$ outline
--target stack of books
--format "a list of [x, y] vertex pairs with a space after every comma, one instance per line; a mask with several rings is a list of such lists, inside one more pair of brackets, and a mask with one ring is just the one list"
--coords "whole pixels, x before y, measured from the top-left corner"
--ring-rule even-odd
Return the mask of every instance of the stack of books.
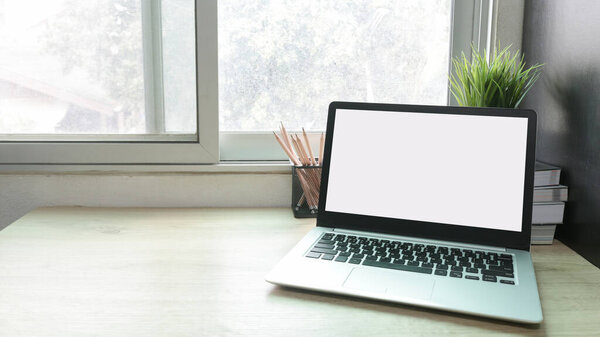
[[565, 204], [568, 198], [568, 187], [559, 184], [560, 180], [561, 168], [559, 167], [539, 162], [536, 162], [536, 169], [534, 181], [533, 208], [531, 242], [533, 244], [552, 244], [553, 242], [556, 226], [563, 223], [563, 219]]

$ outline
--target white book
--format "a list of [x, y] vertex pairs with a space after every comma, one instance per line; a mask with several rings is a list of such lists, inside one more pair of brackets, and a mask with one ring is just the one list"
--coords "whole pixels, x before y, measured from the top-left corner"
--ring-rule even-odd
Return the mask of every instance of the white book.
[[533, 204], [532, 217], [532, 224], [563, 224], [563, 219], [565, 204], [564, 202], [541, 202]]
[[531, 236], [531, 244], [552, 244], [555, 235], [556, 225], [532, 225]]
[[536, 161], [535, 165], [534, 186], [541, 186], [558, 185], [560, 180], [561, 168], [556, 166]]
[[540, 186], [534, 188], [533, 198], [533, 202], [550, 202], [567, 201], [568, 197], [568, 187], [563, 185], [556, 185], [552, 186]]

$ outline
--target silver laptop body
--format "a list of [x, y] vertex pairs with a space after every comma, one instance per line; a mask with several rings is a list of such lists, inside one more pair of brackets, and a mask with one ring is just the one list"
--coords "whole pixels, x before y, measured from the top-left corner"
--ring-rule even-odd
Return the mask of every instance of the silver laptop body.
[[332, 102], [329, 110], [317, 224], [277, 265], [266, 277], [266, 281], [279, 285], [407, 304], [526, 323], [539, 323], [543, 319], [534, 271], [529, 250], [535, 154], [536, 114], [530, 110], [399, 105], [343, 102]]

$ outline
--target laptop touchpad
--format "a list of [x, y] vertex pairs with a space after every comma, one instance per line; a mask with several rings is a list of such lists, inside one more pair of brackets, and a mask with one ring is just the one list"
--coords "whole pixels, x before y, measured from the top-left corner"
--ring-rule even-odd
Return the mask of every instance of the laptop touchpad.
[[415, 273], [393, 271], [382, 269], [374, 269], [354, 268], [344, 283], [343, 286], [348, 288], [365, 291], [380, 293], [385, 293], [397, 297], [401, 297], [421, 299], [430, 299], [432, 294], [435, 281], [429, 275], [413, 274]]

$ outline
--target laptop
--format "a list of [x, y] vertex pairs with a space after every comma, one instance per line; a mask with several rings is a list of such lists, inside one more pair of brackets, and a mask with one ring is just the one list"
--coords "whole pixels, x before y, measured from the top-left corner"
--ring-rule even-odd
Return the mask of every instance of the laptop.
[[329, 107], [318, 213], [316, 225], [274, 268], [266, 277], [267, 282], [279, 285], [418, 306], [526, 323], [542, 322], [542, 311], [530, 251], [530, 238], [535, 154], [536, 114], [531, 110], [334, 102]]

